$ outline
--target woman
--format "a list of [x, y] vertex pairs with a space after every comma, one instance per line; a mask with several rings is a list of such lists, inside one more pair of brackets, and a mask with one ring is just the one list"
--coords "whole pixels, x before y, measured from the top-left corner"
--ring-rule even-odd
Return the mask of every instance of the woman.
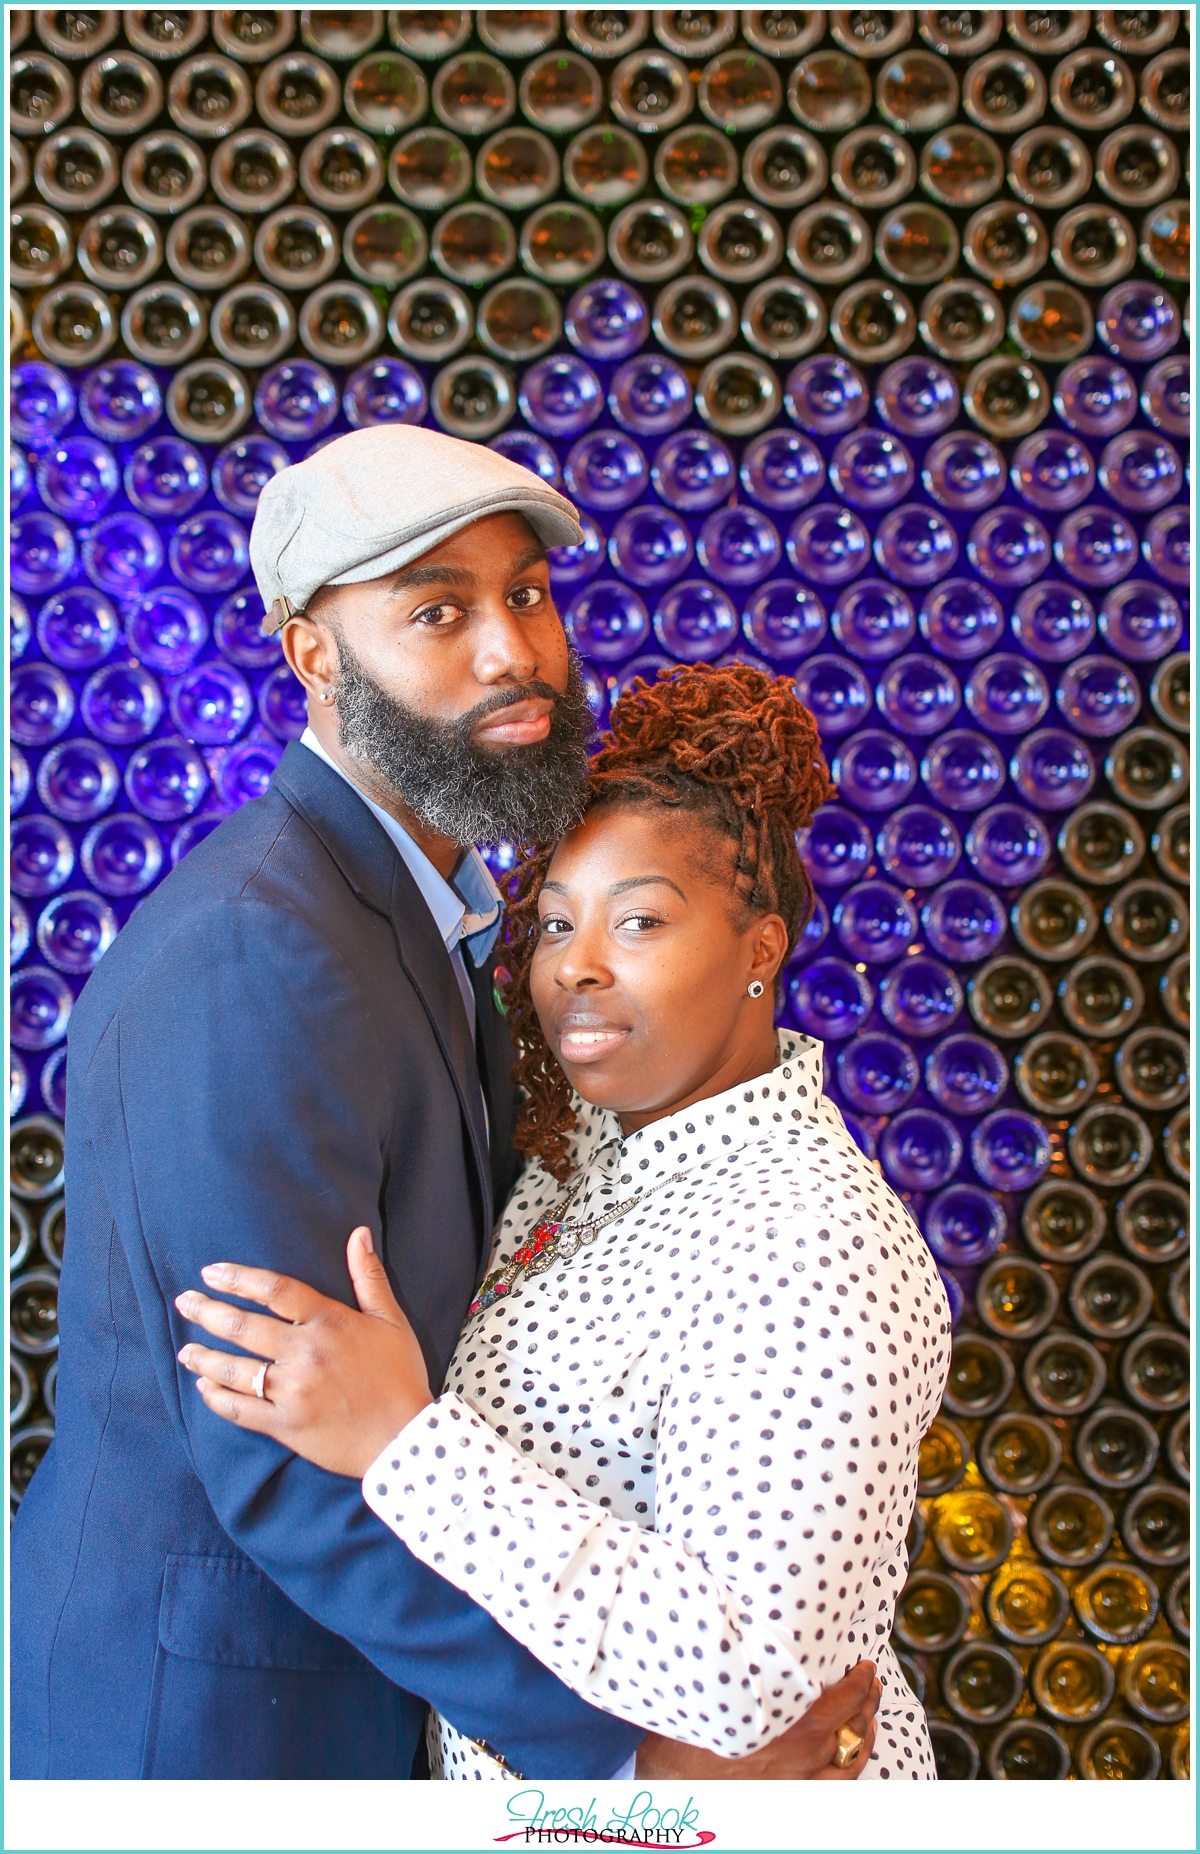
[[[950, 1356], [947, 1297], [919, 1232], [823, 1095], [821, 1046], [773, 1025], [775, 983], [813, 907], [794, 835], [831, 791], [813, 724], [787, 681], [739, 667], [677, 671], [622, 698], [593, 767], [589, 811], [560, 844], [524, 862], [508, 927], [509, 1003], [525, 1105], [517, 1140], [530, 1162], [513, 1193], [441, 1397], [432, 1397], [417, 1347], [362, 1229], [352, 1235], [348, 1258], [364, 1318], [279, 1278], [224, 1265], [204, 1271], [207, 1284], [262, 1303], [298, 1326], [239, 1314], [238, 1339], [268, 1367], [191, 1344], [179, 1354], [213, 1411], [270, 1434], [325, 1468], [362, 1477], [365, 1500], [417, 1556], [467, 1592], [581, 1695], [648, 1730], [739, 1758], [784, 1732], [861, 1655], [876, 1660], [883, 1691], [867, 1777], [934, 1778], [926, 1722], [888, 1644], [914, 1502], [918, 1446], [938, 1407]], [[443, 1722], [435, 1749], [449, 1778], [504, 1774]], [[230, 1334], [230, 1310], [192, 1294], [179, 1307], [211, 1333]]]

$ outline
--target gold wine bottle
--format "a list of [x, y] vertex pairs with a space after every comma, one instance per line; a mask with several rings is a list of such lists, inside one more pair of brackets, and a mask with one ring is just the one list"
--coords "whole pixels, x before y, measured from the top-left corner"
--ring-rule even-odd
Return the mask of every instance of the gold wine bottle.
[[1142, 1717], [1157, 1725], [1179, 1723], [1188, 1716], [1190, 1677], [1190, 1657], [1186, 1649], [1174, 1642], [1156, 1639], [1144, 1642], [1127, 1653], [1122, 1664], [1120, 1679], [1121, 1694], [1127, 1704]]
[[958, 1426], [944, 1417], [935, 1419], [920, 1446], [918, 1462], [918, 1493], [923, 1496], [941, 1495], [956, 1487], [963, 1477], [970, 1458], [970, 1444]]
[[1041, 1410], [1053, 1416], [1077, 1417], [1093, 1406], [1104, 1392], [1107, 1370], [1106, 1361], [1094, 1345], [1078, 1335], [1064, 1330], [1051, 1330], [1030, 1348], [1023, 1366], [1023, 1382], [1031, 1401]]
[[1190, 1207], [1188, 1195], [1181, 1187], [1162, 1179], [1143, 1179], [1128, 1189], [1116, 1205], [1115, 1227], [1118, 1240], [1135, 1261], [1146, 1263], [1170, 1263], [1187, 1253], [1190, 1242]]
[[1047, 1646], [1031, 1670], [1030, 1690], [1039, 1708], [1053, 1719], [1065, 1724], [1087, 1724], [1100, 1718], [1111, 1701], [1115, 1690], [1115, 1672], [1106, 1657], [1091, 1644], [1081, 1641], [1062, 1640]]
[[1090, 1049], [1082, 1040], [1051, 1031], [1033, 1038], [1021, 1051], [1014, 1065], [1013, 1075], [1019, 1092], [1036, 1113], [1067, 1117], [1087, 1105], [1099, 1084], [1099, 1066]]
[[1015, 1383], [1015, 1369], [1009, 1353], [993, 1339], [981, 1334], [960, 1331], [955, 1337], [948, 1380], [943, 1396], [943, 1406], [954, 1416], [971, 1418], [989, 1415], [1003, 1407]]
[[1004, 1565], [989, 1584], [986, 1599], [986, 1613], [994, 1631], [1005, 1640], [1021, 1648], [1040, 1646], [1052, 1640], [1059, 1634], [1070, 1612], [1070, 1594], [1061, 1579], [1047, 1568], [1029, 1561], [1017, 1560]]
[[1140, 1640], [1147, 1634], [1156, 1619], [1159, 1603], [1157, 1587], [1147, 1573], [1124, 1561], [1107, 1560], [1088, 1572], [1074, 1588], [1073, 1599], [1076, 1615], [1086, 1630], [1100, 1641], [1113, 1645], [1124, 1646]]
[[1148, 1325], [1126, 1346], [1121, 1359], [1121, 1381], [1130, 1399], [1143, 1409], [1153, 1414], [1174, 1412], [1188, 1403], [1190, 1351], [1186, 1334], [1165, 1326]]
[[1016, 1718], [1004, 1725], [992, 1740], [987, 1757], [988, 1774], [994, 1780], [1062, 1781], [1067, 1777], [1071, 1767], [1071, 1751], [1064, 1738], [1049, 1724], [1033, 1718]]
[[1015, 1655], [1009, 1649], [984, 1641], [972, 1641], [959, 1648], [946, 1664], [942, 1677], [942, 1693], [946, 1703], [957, 1716], [970, 1724], [987, 1725], [998, 1723], [1009, 1717], [1019, 1703], [1024, 1685], [1023, 1670]]
[[966, 1631], [970, 1613], [968, 1598], [960, 1584], [952, 1577], [936, 1571], [920, 1569], [911, 1574], [897, 1602], [895, 1621], [895, 1633], [901, 1643], [910, 1650], [927, 1654], [937, 1653], [955, 1645]]
[[1123, 1257], [1102, 1253], [1094, 1256], [1074, 1273], [1069, 1292], [1069, 1303], [1074, 1318], [1086, 1333], [1097, 1339], [1111, 1340], [1127, 1338], [1145, 1324], [1153, 1305], [1153, 1289], [1147, 1276], [1135, 1263]]
[[1000, 1491], [1018, 1497], [1038, 1493], [1054, 1479], [1062, 1460], [1062, 1444], [1057, 1432], [1044, 1418], [1021, 1412], [1007, 1412], [994, 1419], [983, 1435], [978, 1446], [977, 1457], [984, 1476]]
[[1036, 1338], [1051, 1324], [1058, 1307], [1058, 1291], [1052, 1275], [1037, 1263], [1015, 1255], [1003, 1255], [995, 1258], [983, 1271], [976, 1290], [976, 1304], [980, 1317], [988, 1328], [1006, 1342]]
[[1156, 1568], [1170, 1568], [1186, 1562], [1190, 1553], [1190, 1502], [1184, 1490], [1167, 1482], [1153, 1481], [1145, 1484], [1128, 1497], [1121, 1521], [1121, 1535], [1130, 1552], [1142, 1562]]
[[1030, 1514], [1028, 1524], [1030, 1538], [1040, 1556], [1054, 1564], [1077, 1570], [1092, 1565], [1103, 1557], [1111, 1540], [1115, 1523], [1114, 1515], [1107, 1502], [1090, 1488], [1061, 1482], [1048, 1489], [1040, 1498]]
[[979, 1748], [973, 1736], [965, 1727], [946, 1720], [930, 1718], [929, 1727], [938, 1779], [943, 1782], [971, 1781], [977, 1777], [981, 1761]]
[[1086, 1780], [1123, 1780], [1143, 1782], [1157, 1779], [1161, 1766], [1161, 1753], [1157, 1742], [1147, 1730], [1133, 1722], [1114, 1718], [1095, 1726], [1081, 1742], [1077, 1754], [1079, 1773]]
[[10, 1130], [10, 1179], [12, 1190], [22, 1198], [42, 1200], [55, 1196], [62, 1190], [65, 1159], [62, 1128], [59, 1122], [45, 1115], [33, 1115], [14, 1123]]
[[939, 1553], [952, 1570], [970, 1574], [982, 1574], [996, 1569], [1007, 1557], [1013, 1538], [1013, 1520], [1008, 1510], [997, 1497], [989, 1492], [960, 1488], [936, 1500], [932, 1516], [933, 1538]]
[[1115, 1404], [1104, 1404], [1092, 1411], [1080, 1426], [1073, 1441], [1076, 1463], [1088, 1480], [1103, 1488], [1119, 1490], [1138, 1485], [1152, 1473], [1159, 1451], [1159, 1438], [1151, 1423], [1139, 1411]]
[[1037, 1187], [1029, 1196], [1022, 1211], [1022, 1231], [1029, 1248], [1044, 1261], [1073, 1263], [1084, 1259], [1098, 1247], [1105, 1233], [1106, 1219], [1104, 1206], [1099, 1197], [1085, 1186], [1074, 1181], [1050, 1179]]

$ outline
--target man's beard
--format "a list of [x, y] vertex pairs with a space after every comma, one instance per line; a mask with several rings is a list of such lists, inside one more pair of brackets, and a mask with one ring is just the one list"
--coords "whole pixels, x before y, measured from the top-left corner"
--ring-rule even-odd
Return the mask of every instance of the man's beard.
[[[420, 714], [393, 697], [367, 673], [342, 638], [338, 636], [339, 674], [336, 701], [342, 747], [372, 770], [378, 779], [428, 828], [460, 844], [528, 844], [556, 842], [584, 814], [587, 749], [596, 731], [575, 652], [571, 653], [566, 691], [560, 692], [540, 681], [496, 692], [458, 719], [445, 723]], [[553, 700], [548, 738], [532, 745], [487, 749], [471, 738], [480, 720], [534, 696]]]

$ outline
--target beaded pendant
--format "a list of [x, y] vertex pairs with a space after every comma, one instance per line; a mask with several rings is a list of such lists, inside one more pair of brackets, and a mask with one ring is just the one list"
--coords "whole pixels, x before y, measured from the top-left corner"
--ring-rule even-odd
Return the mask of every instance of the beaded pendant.
[[468, 1308], [466, 1317], [469, 1319], [486, 1310], [510, 1293], [517, 1280], [525, 1276], [540, 1273], [550, 1266], [557, 1252], [566, 1212], [580, 1189], [578, 1182], [573, 1188], [546, 1217], [541, 1219], [505, 1265], [486, 1276], [477, 1295]]

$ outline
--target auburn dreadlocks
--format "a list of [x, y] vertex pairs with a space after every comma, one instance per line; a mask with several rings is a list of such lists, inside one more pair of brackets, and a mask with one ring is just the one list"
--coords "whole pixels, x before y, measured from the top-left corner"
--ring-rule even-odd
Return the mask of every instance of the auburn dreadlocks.
[[[613, 708], [610, 727], [591, 763], [587, 811], [603, 805], [659, 805], [688, 812], [733, 847], [733, 903], [744, 917], [776, 912], [788, 927], [790, 954], [812, 913], [813, 894], [794, 837], [833, 792], [813, 717], [798, 701], [791, 681], [736, 663], [720, 670], [706, 665], [661, 672], [653, 686], [639, 678]], [[561, 1182], [570, 1171], [568, 1136], [576, 1125], [570, 1084], [545, 1042], [530, 994], [530, 971], [539, 936], [538, 898], [556, 846], [531, 850], [515, 868], [503, 941], [512, 982], [506, 988], [506, 1003], [518, 1057], [513, 1077], [524, 1099], [514, 1138], [518, 1150], [536, 1157]]]

